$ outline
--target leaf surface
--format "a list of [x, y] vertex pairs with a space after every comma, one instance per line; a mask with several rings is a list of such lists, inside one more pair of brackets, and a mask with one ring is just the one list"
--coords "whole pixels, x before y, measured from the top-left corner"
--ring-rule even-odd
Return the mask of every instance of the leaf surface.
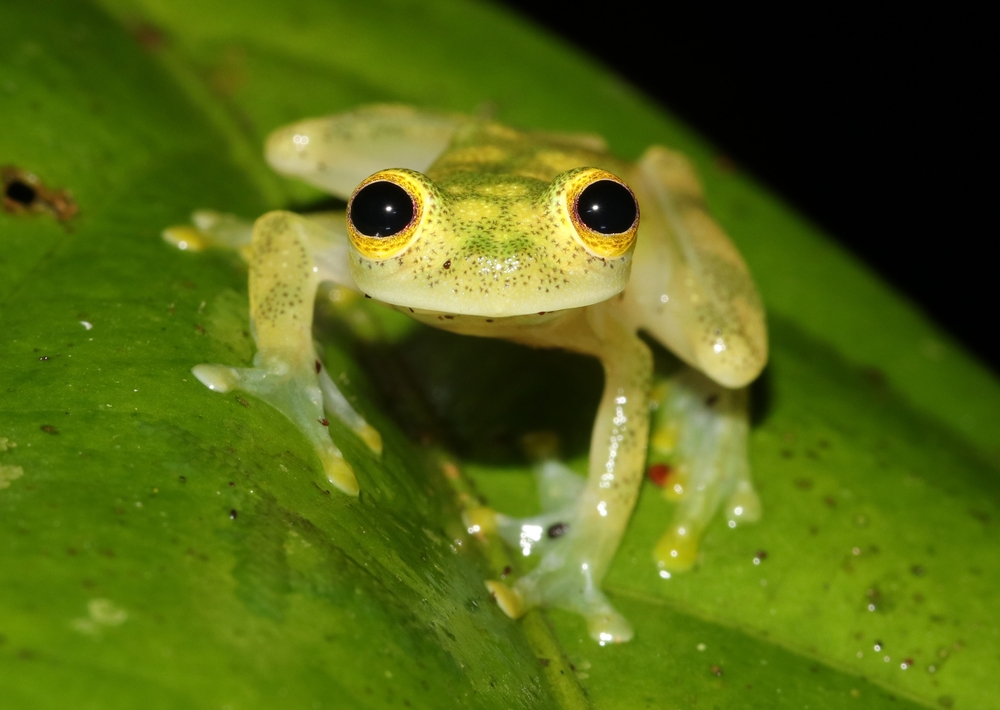
[[[1000, 388], [993, 378], [867, 271], [743, 175], [727, 169], [698, 137], [585, 58], [491, 6], [453, 2], [253, 2], [108, 0], [99, 6], [50, 0], [8, 10], [0, 29], [0, 160], [73, 192], [81, 211], [65, 228], [46, 216], [0, 215], [0, 659], [0, 695], [10, 707], [306, 707], [661, 708], [884, 707], [990, 708], [1000, 703], [992, 681], [1000, 649], [996, 607]], [[635, 642], [606, 649], [591, 643], [579, 618], [553, 611], [511, 623], [497, 610], [480, 583], [506, 555], [465, 535], [447, 472], [462, 471], [457, 487], [514, 514], [534, 509], [531, 479], [514, 446], [520, 433], [544, 427], [559, 431], [573, 466], [582, 467], [601, 371], [585, 359], [417, 329], [369, 305], [324, 308], [318, 330], [330, 369], [387, 442], [381, 463], [341, 426], [330, 431], [358, 472], [363, 494], [357, 501], [325, 490], [318, 461], [287, 420], [254, 399], [210, 393], [189, 374], [196, 362], [249, 363], [244, 267], [231, 255], [172, 251], [159, 238], [160, 229], [205, 206], [253, 217], [272, 207], [312, 204], [319, 194], [269, 174], [257, 148], [270, 130], [289, 121], [378, 100], [467, 112], [489, 103], [506, 122], [552, 130], [600, 132], [626, 158], [657, 142], [682, 149], [698, 163], [714, 210], [745, 254], [768, 304], [774, 356], [756, 397], [751, 456], [766, 515], [760, 524], [731, 531], [720, 520], [707, 531], [700, 567], [667, 581], [656, 576], [650, 554], [671, 510], [649, 483], [605, 586], [638, 629]]]

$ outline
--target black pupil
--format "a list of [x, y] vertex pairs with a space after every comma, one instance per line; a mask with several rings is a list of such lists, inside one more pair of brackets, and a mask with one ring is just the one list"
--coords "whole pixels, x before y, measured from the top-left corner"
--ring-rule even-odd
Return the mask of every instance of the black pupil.
[[358, 232], [368, 237], [388, 237], [399, 233], [409, 225], [414, 216], [414, 204], [409, 194], [399, 186], [389, 181], [377, 181], [364, 186], [354, 197], [349, 207], [349, 218]]
[[6, 187], [6, 193], [7, 197], [15, 201], [24, 205], [29, 205], [33, 203], [36, 197], [36, 191], [31, 186], [19, 181], [13, 181]]
[[579, 219], [590, 229], [603, 234], [613, 234], [625, 232], [632, 227], [637, 215], [637, 208], [635, 200], [630, 191], [619, 183], [609, 180], [599, 180], [586, 187], [579, 196], [577, 207]]

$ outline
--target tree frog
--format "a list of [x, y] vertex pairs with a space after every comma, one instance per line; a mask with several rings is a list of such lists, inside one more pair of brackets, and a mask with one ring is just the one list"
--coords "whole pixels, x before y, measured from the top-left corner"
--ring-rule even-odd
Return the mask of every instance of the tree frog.
[[[512, 584], [490, 579], [486, 584], [504, 612], [515, 619], [533, 607], [561, 607], [583, 615], [591, 636], [602, 644], [629, 640], [634, 632], [600, 589], [643, 483], [648, 445], [676, 461], [665, 490], [679, 501], [675, 518], [654, 550], [655, 564], [663, 578], [694, 564], [699, 534], [722, 505], [731, 527], [758, 518], [761, 506], [750, 481], [747, 459], [747, 388], [768, 359], [763, 305], [742, 257], [706, 210], [701, 187], [688, 160], [673, 151], [654, 145], [634, 164], [612, 157], [599, 137], [516, 130], [486, 118], [437, 113], [393, 105], [378, 105], [293, 124], [270, 135], [265, 156], [272, 167], [347, 200], [346, 213], [310, 216], [275, 210], [251, 223], [213, 212], [195, 213], [194, 226], [167, 229], [166, 239], [191, 250], [212, 243], [244, 248], [248, 260], [250, 312], [257, 349], [252, 369], [200, 364], [192, 372], [213, 391], [242, 390], [266, 401], [289, 417], [313, 446], [330, 481], [348, 496], [360, 492], [354, 472], [330, 437], [327, 416], [340, 418], [378, 454], [381, 438], [340, 393], [318, 358], [311, 334], [315, 292], [322, 281], [349, 287], [434, 327], [480, 337], [502, 338], [533, 347], [560, 348], [597, 357], [605, 370], [604, 390], [594, 423], [586, 481], [550, 456], [540, 455], [536, 470], [543, 513], [524, 521], [481, 508], [468, 511], [470, 530], [494, 529], [524, 554], [541, 556], [535, 568]], [[680, 375], [655, 382], [651, 352], [638, 331], [663, 344], [688, 366]]]

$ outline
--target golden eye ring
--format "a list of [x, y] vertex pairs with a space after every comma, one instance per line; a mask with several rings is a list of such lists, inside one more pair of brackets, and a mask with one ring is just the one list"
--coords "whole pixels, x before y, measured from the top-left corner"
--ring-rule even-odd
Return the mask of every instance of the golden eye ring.
[[383, 259], [391, 257], [403, 250], [411, 241], [424, 213], [424, 198], [415, 174], [407, 170], [382, 170], [365, 179], [355, 190], [348, 201], [347, 216], [348, 234], [353, 245], [364, 256], [371, 259]]
[[583, 168], [571, 177], [566, 197], [566, 208], [579, 237], [588, 251], [602, 258], [613, 258], [625, 254], [634, 244], [639, 222], [639, 206], [636, 197], [626, 183], [610, 172], [594, 168]]

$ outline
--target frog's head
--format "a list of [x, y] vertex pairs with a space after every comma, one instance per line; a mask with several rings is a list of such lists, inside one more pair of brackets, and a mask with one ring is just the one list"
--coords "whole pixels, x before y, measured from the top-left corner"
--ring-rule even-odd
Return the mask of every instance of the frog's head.
[[347, 223], [351, 246], [351, 272], [359, 288], [372, 297], [394, 305], [457, 314], [497, 317], [523, 315], [585, 306], [606, 300], [622, 291], [628, 281], [639, 218], [637, 201], [628, 186], [612, 173], [596, 168], [578, 168], [563, 172], [550, 181], [528, 175], [474, 171], [452, 171], [436, 182], [421, 173], [405, 169], [382, 170], [364, 180], [349, 199]]

